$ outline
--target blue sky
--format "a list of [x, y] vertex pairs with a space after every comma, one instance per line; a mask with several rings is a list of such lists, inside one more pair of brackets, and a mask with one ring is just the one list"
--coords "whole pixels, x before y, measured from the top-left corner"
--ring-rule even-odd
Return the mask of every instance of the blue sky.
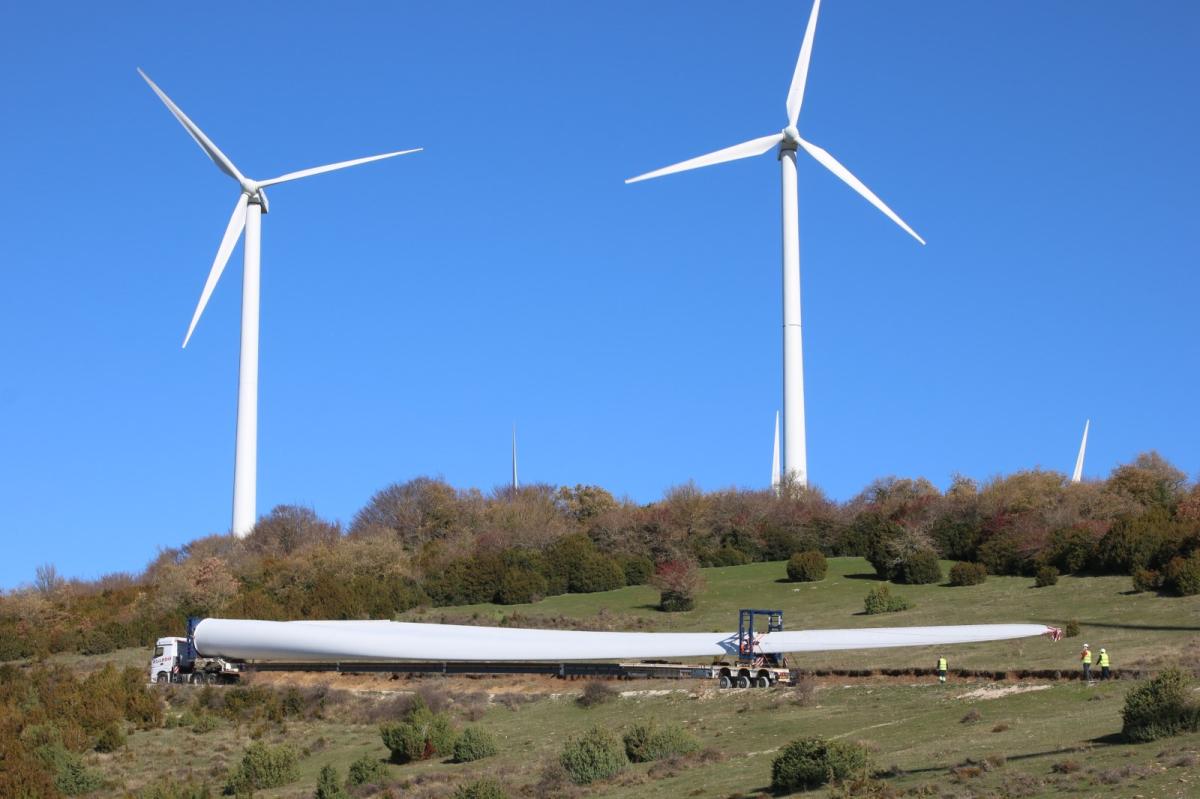
[[[201, 153], [134, 72], [141, 65], [246, 173], [260, 178], [331, 161], [422, 145], [426, 152], [275, 188], [264, 224], [258, 511], [297, 502], [345, 522], [381, 486], [425, 473], [487, 490], [507, 480], [510, 424], [519, 424], [523, 480], [599, 484], [643, 502], [690, 478], [703, 487], [762, 486], [769, 480], [773, 415], [780, 402], [779, 169], [772, 155], [626, 187], [623, 178], [782, 128], [785, 96], [810, 7], [690, 2], [500, 3], [10, 4], [0, 14], [3, 289], [0, 293], [0, 519], [0, 587], [27, 582], [43, 561], [78, 577], [141, 568], [156, 550], [229, 527], [241, 268], [239, 247], [187, 351], [179, 346], [238, 191]], [[1087, 474], [1094, 477], [1152, 447], [1194, 476], [1200, 468], [1200, 433], [1194, 419], [1200, 356], [1196, 59], [1200, 6], [1187, 0], [1129, 3], [826, 0], [818, 32], [800, 131], [838, 157], [930, 242], [923, 248], [811, 160], [800, 160], [801, 251], [811, 480], [840, 499], [882, 474], [923, 475], [944, 486], [956, 471], [979, 478], [1035, 465], [1069, 471], [1085, 417], [1093, 419]]]

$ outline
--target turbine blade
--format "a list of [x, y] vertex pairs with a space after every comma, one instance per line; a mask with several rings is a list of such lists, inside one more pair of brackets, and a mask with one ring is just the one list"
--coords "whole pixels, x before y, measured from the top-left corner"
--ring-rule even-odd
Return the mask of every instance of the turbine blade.
[[182, 346], [186, 347], [217, 283], [244, 228], [245, 224], [248, 195], [241, 193], [224, 234]]
[[832, 172], [922, 244], [926, 244], [925, 240], [910, 227], [877, 196], [829, 153], [822, 148], [803, 139], [799, 139], [799, 143], [812, 157]]
[[303, 178], [314, 175], [350, 167], [370, 162], [394, 157], [421, 151], [423, 148], [412, 149], [350, 160], [293, 172], [271, 179], [257, 182], [258, 186], [265, 187]]
[[795, 126], [802, 106], [820, 5], [820, 0], [815, 0], [812, 9], [787, 97], [786, 103], [789, 125]]
[[215, 164], [226, 174], [241, 183], [245, 180], [232, 162], [184, 113], [139, 67], [138, 72], [181, 124], [193, 139]]
[[1071, 482], [1078, 483], [1082, 481], [1082, 473], [1084, 464], [1090, 419], [1085, 421], [1085, 426]]
[[739, 144], [650, 172], [625, 180], [626, 184], [633, 183], [674, 173], [740, 159], [760, 155], [784, 139], [783, 134], [777, 133]]

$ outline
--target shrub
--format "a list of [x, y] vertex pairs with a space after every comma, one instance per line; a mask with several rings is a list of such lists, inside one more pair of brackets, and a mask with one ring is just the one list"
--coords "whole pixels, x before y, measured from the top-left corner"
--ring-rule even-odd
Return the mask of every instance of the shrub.
[[1080, 626], [1078, 620], [1072, 619], [1066, 622], [1063, 629], [1063, 638], [1077, 637], [1080, 633]]
[[454, 742], [455, 734], [447, 714], [443, 712], [434, 713], [419, 696], [402, 721], [380, 725], [380, 731], [383, 742], [390, 751], [392, 762], [402, 763], [430, 758], [436, 755], [450, 755]]
[[906, 598], [892, 595], [887, 584], [880, 584], [869, 591], [864, 602], [866, 614], [871, 615], [902, 611], [910, 608], [911, 604]]
[[126, 735], [122, 725], [116, 722], [111, 722], [102, 728], [98, 736], [94, 747], [95, 751], [105, 753], [113, 752], [125, 747], [126, 743]]
[[1188, 596], [1200, 594], [1200, 549], [1187, 558], [1176, 557], [1169, 561], [1164, 571], [1163, 584], [1167, 589], [1180, 596]]
[[495, 601], [499, 604], [509, 605], [533, 602], [547, 594], [548, 587], [546, 579], [541, 573], [527, 569], [516, 567], [505, 570], [503, 574], [495, 595]]
[[949, 582], [951, 586], [969, 586], [983, 583], [987, 576], [987, 570], [984, 564], [968, 562], [958, 562], [950, 569]]
[[618, 559], [623, 569], [626, 585], [644, 585], [650, 580], [654, 573], [654, 563], [650, 558], [643, 556], [626, 556]]
[[840, 781], [864, 772], [868, 768], [869, 758], [866, 749], [859, 745], [846, 742], [829, 740], [819, 737], [809, 737], [795, 740], [788, 744], [772, 762], [771, 790], [778, 794], [785, 794], [818, 787], [832, 781]]
[[570, 739], [566, 744], [560, 757], [560, 762], [573, 782], [582, 785], [613, 777], [627, 766], [628, 762], [622, 743], [610, 732], [600, 727], [593, 727], [578, 737]]
[[261, 789], [281, 786], [298, 779], [297, 756], [294, 750], [286, 745], [271, 746], [259, 741], [250, 745], [245, 752], [239, 765], [230, 772], [225, 792], [233, 794], [245, 794]]
[[351, 763], [348, 770], [348, 783], [352, 786], [381, 783], [387, 778], [386, 766], [377, 758], [368, 755], [364, 755]]
[[1038, 568], [1035, 578], [1035, 587], [1046, 587], [1056, 585], [1059, 575], [1059, 570], [1053, 566], [1046, 565]]
[[1190, 678], [1180, 669], [1171, 667], [1152, 679], [1133, 688], [1126, 696], [1122, 716], [1123, 720], [1122, 735], [1131, 742], [1144, 742], [1200, 729], [1200, 704], [1193, 696]]
[[476, 727], [467, 727], [458, 737], [454, 743], [452, 751], [454, 761], [460, 763], [471, 762], [495, 755], [499, 751], [494, 738], [486, 731]]
[[827, 571], [827, 562], [825, 557], [821, 552], [813, 550], [793, 554], [788, 561], [786, 569], [789, 580], [796, 582], [820, 581], [825, 578]]
[[324, 765], [319, 773], [314, 799], [350, 799], [341, 782], [336, 768], [331, 765]]
[[1133, 590], [1137, 592], [1142, 592], [1155, 591], [1162, 587], [1163, 583], [1162, 575], [1158, 571], [1147, 569], [1136, 569], [1132, 577]]
[[613, 559], [600, 553], [594, 553], [579, 564], [572, 577], [568, 590], [574, 593], [587, 593], [607, 591], [626, 586], [624, 568]]
[[508, 799], [508, 795], [501, 784], [496, 780], [485, 778], [467, 783], [458, 787], [453, 794], [453, 799]]
[[615, 700], [619, 694], [606, 682], [598, 680], [591, 680], [585, 684], [583, 690], [576, 701], [579, 706], [588, 708]]
[[660, 609], [666, 612], [683, 612], [694, 608], [696, 595], [702, 590], [704, 581], [696, 564], [689, 560], [674, 560], [659, 565], [651, 584], [660, 589]]
[[669, 757], [688, 754], [699, 749], [699, 741], [679, 725], [667, 725], [660, 727], [652, 722], [648, 724], [638, 724], [623, 736], [625, 752], [630, 761], [637, 763], [654, 761]]
[[940, 582], [942, 578], [942, 573], [936, 552], [931, 549], [919, 549], [908, 554], [893, 567], [893, 579], [897, 582], [907, 584], [931, 584]]

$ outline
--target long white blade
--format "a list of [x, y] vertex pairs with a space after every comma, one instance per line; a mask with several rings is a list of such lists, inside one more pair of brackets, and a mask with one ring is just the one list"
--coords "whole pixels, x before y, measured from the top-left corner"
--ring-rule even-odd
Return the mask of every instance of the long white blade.
[[820, 4], [820, 0], [814, 0], [814, 2], [789, 90], [786, 103], [789, 125], [796, 126], [803, 101]]
[[925, 240], [910, 227], [877, 196], [829, 153], [822, 148], [803, 139], [799, 139], [799, 143], [812, 157], [836, 175], [922, 244], [926, 244]]
[[1072, 479], [1073, 484], [1081, 482], [1085, 456], [1088, 435], [1088, 431], [1090, 426], [1090, 419], [1085, 421], [1085, 426], [1080, 447], [1074, 469]]
[[248, 195], [242, 192], [239, 198], [224, 234], [182, 346], [186, 347], [206, 306], [213, 291], [244, 228], [245, 224]]
[[[202, 655], [261, 661], [281, 660], [302, 662], [415, 660], [462, 661], [561, 661], [737, 655], [737, 632], [683, 633], [605, 632], [544, 630], [380, 621], [280, 621], [202, 619], [193, 632], [196, 647]], [[1056, 629], [1039, 624], [987, 624], [980, 625], [812, 630], [767, 633], [757, 647], [763, 652], [804, 652], [959, 644], [1056, 634]]]
[[783, 140], [783, 133], [777, 133], [739, 144], [650, 172], [625, 180], [626, 184], [633, 183], [674, 173], [740, 159], [760, 155], [764, 153]]
[[233, 163], [184, 113], [139, 67], [138, 72], [181, 124], [193, 139], [210, 158], [223, 172], [241, 183], [245, 180]]
[[257, 182], [258, 186], [265, 187], [323, 173], [355, 166], [366, 163], [394, 157], [421, 151], [423, 147], [350, 160], [293, 172], [271, 179]]

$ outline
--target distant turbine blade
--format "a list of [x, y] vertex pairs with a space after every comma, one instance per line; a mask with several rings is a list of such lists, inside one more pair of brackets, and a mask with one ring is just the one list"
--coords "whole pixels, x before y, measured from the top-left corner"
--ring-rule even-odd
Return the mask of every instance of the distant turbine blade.
[[777, 411], [775, 418], [775, 426], [773, 455], [771, 483], [772, 489], [778, 491], [781, 477], [780, 458], [780, 413]]
[[789, 125], [796, 126], [803, 101], [820, 4], [820, 0], [814, 0], [810, 16], [793, 76], [786, 102]]
[[217, 283], [240, 236], [245, 225], [248, 194], [242, 193], [238, 200], [223, 237], [182, 346], [186, 347]]
[[763, 154], [784, 139], [783, 134], [777, 133], [742, 143], [711, 153], [697, 157], [625, 180], [626, 184], [637, 182], [679, 172]]
[[407, 150], [394, 152], [351, 160], [307, 169], [289, 173], [272, 179], [257, 182], [258, 186], [265, 187], [295, 180], [314, 175], [355, 166], [366, 163], [421, 151], [424, 148], [416, 148]]
[[811, 156], [841, 179], [922, 244], [926, 244], [925, 240], [910, 227], [877, 196], [829, 153], [822, 148], [803, 139], [799, 139], [799, 143]]
[[245, 180], [232, 162], [184, 113], [139, 67], [138, 72], [181, 124], [193, 139], [218, 167], [226, 174], [241, 183]]
[[1085, 421], [1085, 426], [1071, 482], [1076, 483], [1081, 482], [1085, 456], [1088, 435], [1088, 431], [1090, 426], [1090, 419]]

